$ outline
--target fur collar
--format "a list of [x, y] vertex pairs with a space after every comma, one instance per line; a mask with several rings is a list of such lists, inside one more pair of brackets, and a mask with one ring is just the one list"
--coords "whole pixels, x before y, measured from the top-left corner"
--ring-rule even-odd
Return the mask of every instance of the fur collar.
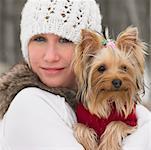
[[1, 76], [0, 79], [0, 119], [2, 119], [7, 110], [8, 110], [9, 106], [17, 93], [23, 89], [27, 87], [37, 87], [44, 90], [48, 91], [54, 94], [59, 95], [63, 97], [65, 97], [66, 100], [73, 109], [74, 109], [77, 102], [75, 98], [76, 98], [76, 92], [70, 89], [64, 88], [50, 88], [43, 84], [39, 79], [37, 75], [33, 73], [26, 63], [21, 63], [16, 65], [6, 73]]

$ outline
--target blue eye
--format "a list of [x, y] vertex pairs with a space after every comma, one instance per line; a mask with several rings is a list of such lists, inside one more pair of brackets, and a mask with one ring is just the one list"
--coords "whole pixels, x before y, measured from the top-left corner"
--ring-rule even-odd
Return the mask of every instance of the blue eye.
[[38, 37], [33, 38], [33, 41], [40, 42], [46, 42], [46, 38], [41, 36], [36, 36]]
[[65, 38], [60, 38], [59, 41], [61, 43], [71, 43], [73, 42]]

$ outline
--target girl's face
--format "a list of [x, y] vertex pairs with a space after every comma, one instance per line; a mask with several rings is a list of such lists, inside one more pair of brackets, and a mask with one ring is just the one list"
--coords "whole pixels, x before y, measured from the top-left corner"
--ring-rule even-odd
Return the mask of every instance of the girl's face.
[[50, 87], [63, 87], [74, 88], [75, 84], [75, 77], [73, 71], [71, 67], [71, 63], [73, 56], [75, 45], [70, 41], [53, 34], [42, 34], [32, 37], [31, 39], [28, 46], [29, 54], [29, 59], [32, 70], [37, 74], [43, 83]]

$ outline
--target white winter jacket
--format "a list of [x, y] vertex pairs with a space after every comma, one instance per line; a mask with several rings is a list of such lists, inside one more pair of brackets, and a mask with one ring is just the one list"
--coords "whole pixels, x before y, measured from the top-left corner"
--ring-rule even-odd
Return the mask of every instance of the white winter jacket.
[[[20, 91], [15, 97], [11, 104], [0, 125], [0, 150], [84, 150], [82, 146], [77, 142], [73, 135], [72, 126], [76, 121], [76, 118], [74, 113], [70, 107], [65, 101], [63, 97], [58, 96], [34, 87], [26, 88]], [[150, 143], [151, 135], [151, 113], [144, 107], [140, 105], [137, 105], [136, 110], [138, 118], [138, 129], [131, 135], [126, 138], [123, 142], [123, 150], [151, 150], [151, 141]]]

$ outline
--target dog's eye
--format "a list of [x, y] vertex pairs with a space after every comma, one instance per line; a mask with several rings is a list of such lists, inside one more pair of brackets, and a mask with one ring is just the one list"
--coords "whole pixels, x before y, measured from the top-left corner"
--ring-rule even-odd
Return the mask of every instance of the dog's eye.
[[102, 73], [106, 70], [106, 66], [105, 65], [101, 65], [98, 69], [99, 72]]
[[123, 70], [125, 72], [129, 71], [128, 70], [127, 66], [123, 66], [125, 65], [121, 66], [121, 70]]

